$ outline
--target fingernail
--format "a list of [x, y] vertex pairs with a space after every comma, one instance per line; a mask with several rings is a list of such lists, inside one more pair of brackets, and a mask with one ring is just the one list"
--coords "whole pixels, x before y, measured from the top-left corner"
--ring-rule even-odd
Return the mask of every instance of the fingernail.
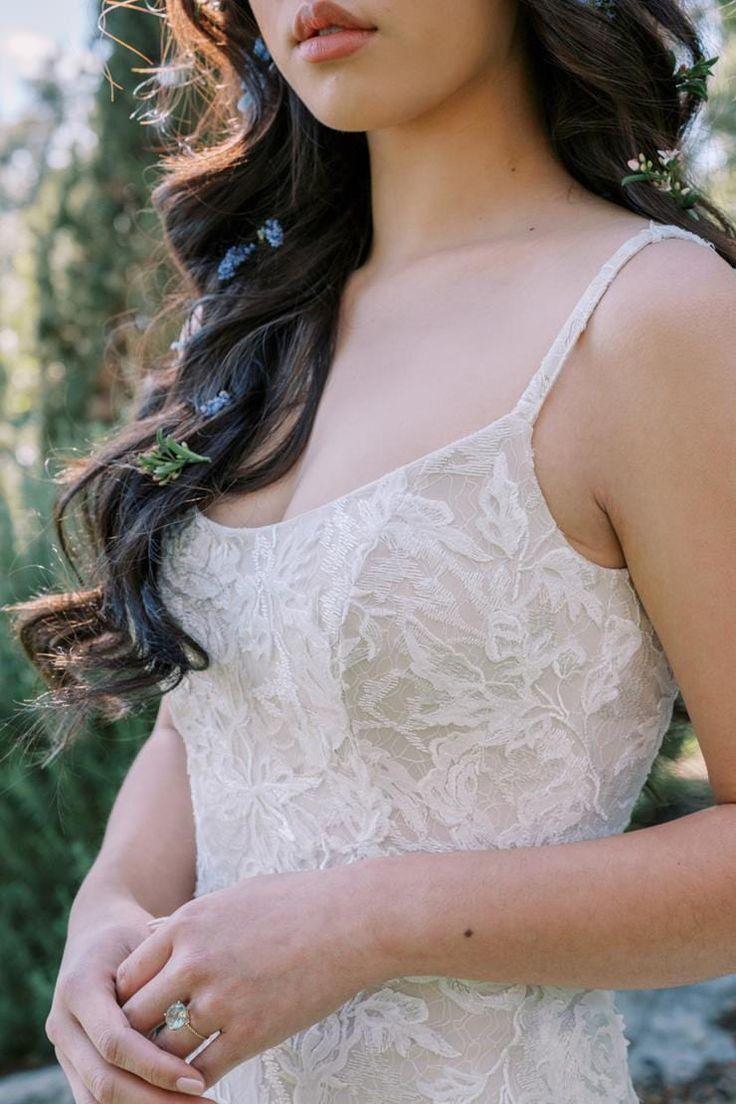
[[177, 1080], [176, 1086], [179, 1091], [190, 1094], [200, 1095], [204, 1090], [204, 1083], [198, 1080], [183, 1077]]

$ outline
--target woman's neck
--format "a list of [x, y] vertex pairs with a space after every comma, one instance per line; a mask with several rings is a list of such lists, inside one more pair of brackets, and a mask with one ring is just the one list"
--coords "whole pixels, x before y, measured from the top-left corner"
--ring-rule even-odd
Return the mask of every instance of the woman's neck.
[[590, 194], [580, 187], [554, 155], [523, 52], [516, 48], [501, 64], [497, 62], [431, 110], [395, 126], [388, 126], [367, 132], [371, 169], [373, 236], [371, 252], [365, 266], [374, 276], [386, 275], [434, 252], [475, 242], [500, 240], [536, 222], [541, 230], [547, 211], [552, 219], [571, 190], [578, 189], [581, 203]]

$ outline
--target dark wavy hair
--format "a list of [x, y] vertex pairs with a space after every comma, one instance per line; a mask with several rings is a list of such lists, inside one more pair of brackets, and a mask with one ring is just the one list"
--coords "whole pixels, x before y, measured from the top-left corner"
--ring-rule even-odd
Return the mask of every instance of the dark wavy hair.
[[[51, 707], [57, 722], [54, 754], [69, 744], [95, 708], [112, 721], [210, 661], [207, 652], [166, 610], [157, 581], [165, 530], [195, 505], [202, 509], [224, 492], [250, 493], [279, 479], [305, 449], [332, 361], [341, 293], [347, 278], [367, 257], [372, 231], [366, 134], [332, 129], [315, 119], [271, 61], [248, 3], [165, 0], [163, 61], [145, 85], [162, 117], [172, 113], [182, 92], [199, 88], [201, 105], [193, 132], [163, 150], [161, 179], [152, 191], [153, 207], [161, 217], [164, 247], [181, 277], [182, 340], [141, 372], [129, 421], [60, 475], [52, 522], [80, 588], [66, 593], [44, 593], [12, 606], [18, 639], [49, 687], [35, 702]], [[648, 218], [685, 227], [711, 242], [723, 258], [736, 267], [736, 227], [700, 190], [692, 217], [669, 193], [645, 182], [622, 185], [628, 159], [680, 146], [703, 101], [695, 89], [678, 85], [672, 59], [688, 66], [707, 60], [696, 27], [676, 0], [616, 0], [615, 5], [574, 0], [518, 0], [527, 46], [551, 141], [564, 166], [585, 188]], [[157, 430], [172, 434], [212, 462], [187, 464], [174, 482], [156, 483], [135, 460], [155, 444]], [[284, 231], [280, 248], [259, 248], [223, 287], [217, 266], [232, 243], [253, 239], [260, 225], [277, 217]], [[66, 512], [72, 502], [78, 510], [85, 567], [78, 566], [65, 538]], [[193, 404], [198, 395], [215, 396], [224, 387], [234, 400], [215, 414], [201, 415]]]

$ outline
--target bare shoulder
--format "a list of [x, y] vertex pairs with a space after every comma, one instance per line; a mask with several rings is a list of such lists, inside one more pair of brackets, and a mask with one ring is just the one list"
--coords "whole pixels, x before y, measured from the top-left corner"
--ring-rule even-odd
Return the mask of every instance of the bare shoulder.
[[683, 238], [670, 238], [645, 247], [624, 266], [594, 312], [586, 349], [595, 384], [592, 402], [599, 430], [595, 472], [603, 505], [623, 551], [632, 582], [667, 655], [707, 763], [709, 779], [718, 802], [736, 802], [736, 761], [731, 720], [736, 703], [736, 635], [733, 631], [736, 596], [736, 271], [714, 251]]
[[647, 346], [664, 342], [673, 344], [689, 333], [717, 344], [728, 335], [729, 318], [732, 314], [736, 292], [736, 270], [705, 242], [677, 237], [667, 237], [647, 244], [630, 258], [612, 282], [592, 319], [598, 330], [596, 356], [617, 355], [645, 342]]
[[713, 249], [689, 239], [671, 236], [646, 245], [623, 266], [596, 307], [585, 335], [585, 353], [594, 385], [594, 417], [601, 447], [594, 468], [596, 497], [613, 521], [617, 490], [631, 478], [641, 451], [676, 443], [679, 434], [686, 433], [696, 448], [698, 436], [716, 432], [718, 419], [730, 420], [731, 430], [736, 433], [736, 270]]

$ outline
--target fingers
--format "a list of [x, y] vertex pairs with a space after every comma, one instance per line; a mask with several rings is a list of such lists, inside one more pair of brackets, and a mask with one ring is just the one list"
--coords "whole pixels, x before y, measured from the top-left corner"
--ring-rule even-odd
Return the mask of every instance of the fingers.
[[[235, 1065], [244, 1060], [240, 1054], [235, 1054], [231, 1047], [225, 1045], [226, 1041], [221, 1030], [213, 1033], [207, 1041], [199, 1040], [197, 1048], [188, 1058], [191, 1068], [198, 1071], [208, 1086], [213, 1086]], [[210, 1053], [209, 1048], [215, 1045]], [[220, 1036], [224, 1037], [217, 1043]], [[193, 1035], [192, 1040], [196, 1041]]]
[[[70, 1023], [81, 1030], [89, 1044], [105, 1062], [149, 1083], [167, 1090], [175, 1089], [177, 1080], [182, 1077], [196, 1077], [186, 1063], [174, 1053], [163, 1050], [153, 1041], [140, 1034], [133, 1028], [115, 1000], [112, 977], [106, 987], [102, 985], [81, 991], [75, 988], [67, 992], [66, 1007], [71, 1014], [65, 1018], [63, 1029], [65, 1033]], [[64, 1039], [55, 1037], [53, 1041], [70, 1053]]]
[[[221, 1030], [213, 1021], [212, 1012], [195, 998], [191, 1001], [183, 1000], [189, 1014], [192, 1030], [187, 1025], [176, 1029], [164, 1027], [156, 1034], [155, 1041], [156, 1045], [177, 1056], [189, 1058], [194, 1051], [215, 1040], [211, 1037], [221, 1035]], [[205, 1036], [204, 1040], [198, 1036]]]
[[[191, 1095], [176, 1091], [172, 1092], [149, 1084], [133, 1074], [107, 1062], [103, 1059], [78, 1025], [70, 1021], [65, 1032], [63, 1047], [57, 1046], [57, 1055], [72, 1088], [76, 1104], [112, 1104], [116, 1102], [128, 1101], [138, 1104], [184, 1104], [191, 1099]], [[196, 1076], [196, 1072], [187, 1067], [191, 1078]]]
[[167, 916], [163, 916], [161, 917], [154, 917], [147, 921], [147, 925], [152, 931], [156, 929], [162, 925], [169, 917]]
[[[174, 964], [172, 958], [161, 971], [141, 988], [137, 989], [129, 1000], [123, 1005], [121, 1010], [132, 1027], [142, 1035], [149, 1036], [152, 1030], [165, 1020], [166, 1009], [178, 1000], [188, 1005], [189, 998], [188, 983], [185, 979], [185, 972]], [[163, 1048], [181, 1056], [188, 1055], [197, 1043], [197, 1037], [185, 1027], [174, 1031], [163, 1026], [156, 1036], [156, 1042], [160, 1047], [163, 1034], [167, 1035], [167, 1040], [163, 1044]], [[205, 1033], [199, 1024], [193, 1023], [198, 1032]], [[187, 1049], [185, 1035], [192, 1045]], [[169, 1045], [169, 1035], [174, 1041], [174, 1046]]]
[[115, 975], [115, 984], [118, 1000], [122, 1004], [144, 985], [159, 973], [171, 956], [172, 950], [171, 928], [164, 925], [153, 930], [119, 965]]
[[56, 1058], [66, 1077], [73, 1094], [75, 1104], [96, 1104], [91, 1094], [77, 1074], [70, 1062], [63, 1052], [57, 1047], [55, 1047]]

